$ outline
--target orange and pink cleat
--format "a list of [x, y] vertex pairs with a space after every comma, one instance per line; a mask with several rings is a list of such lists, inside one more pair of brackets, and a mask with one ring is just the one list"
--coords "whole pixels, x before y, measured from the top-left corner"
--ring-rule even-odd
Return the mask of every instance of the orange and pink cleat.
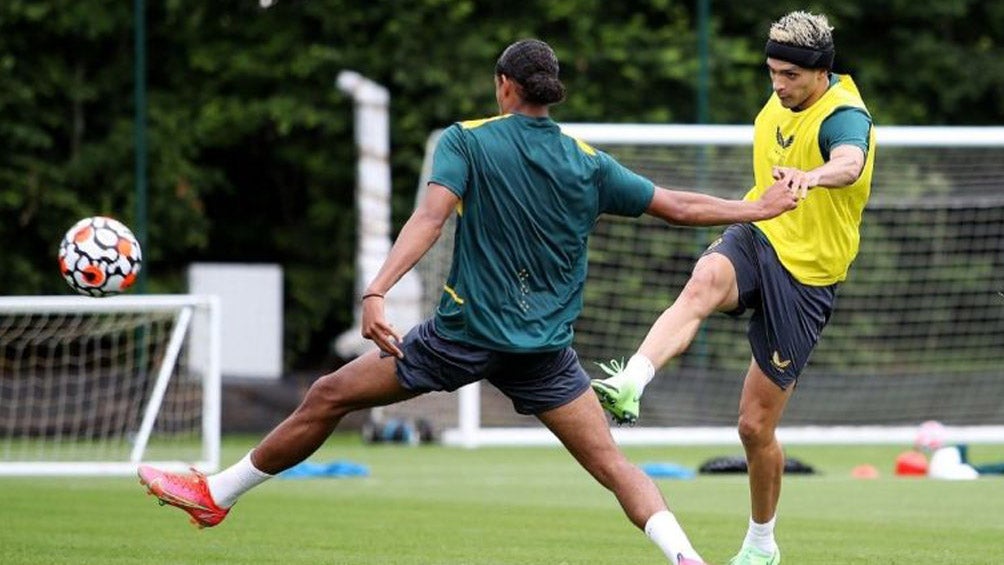
[[140, 484], [146, 486], [148, 493], [157, 497], [161, 505], [171, 505], [183, 510], [191, 516], [190, 521], [200, 528], [217, 526], [227, 515], [230, 509], [219, 507], [214, 501], [209, 491], [205, 476], [193, 468], [191, 473], [186, 474], [165, 472], [143, 464], [138, 470]]

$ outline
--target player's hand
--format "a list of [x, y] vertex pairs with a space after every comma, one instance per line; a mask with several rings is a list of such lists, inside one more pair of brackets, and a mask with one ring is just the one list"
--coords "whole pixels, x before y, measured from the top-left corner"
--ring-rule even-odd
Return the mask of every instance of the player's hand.
[[789, 180], [791, 190], [801, 199], [805, 199], [809, 189], [819, 185], [819, 181], [818, 174], [813, 173], [790, 167], [778, 167], [776, 166], [772, 168], [772, 174], [775, 179], [779, 179], [786, 176]]
[[782, 213], [796, 208], [800, 200], [799, 194], [792, 186], [792, 174], [786, 170], [778, 172], [775, 183], [768, 187], [764, 193], [760, 197], [759, 201], [763, 209], [764, 219], [772, 218]]
[[375, 296], [362, 300], [362, 318], [361, 322], [362, 336], [372, 341], [383, 351], [398, 358], [403, 358], [404, 354], [396, 344], [402, 342], [399, 332], [385, 319], [384, 302], [384, 296]]

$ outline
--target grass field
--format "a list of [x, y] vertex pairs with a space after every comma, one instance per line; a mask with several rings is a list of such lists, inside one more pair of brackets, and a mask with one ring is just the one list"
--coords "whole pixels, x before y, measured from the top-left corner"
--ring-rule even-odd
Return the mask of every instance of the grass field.
[[[187, 524], [187, 517], [176, 509], [158, 507], [133, 478], [0, 478], [0, 564], [112, 564], [382, 564], [491, 565], [656, 564], [665, 562], [656, 548], [624, 518], [613, 497], [589, 478], [564, 451], [556, 448], [494, 448], [471, 451], [441, 447], [365, 446], [353, 435], [335, 436], [311, 461], [348, 460], [369, 466], [369, 478], [273, 480], [243, 498], [223, 525], [202, 532]], [[895, 564], [951, 563], [972, 565], [1004, 563], [1004, 479], [996, 476], [963, 483], [893, 477], [893, 461], [902, 446], [795, 447], [787, 453], [819, 469], [818, 475], [786, 477], [777, 533], [786, 564], [803, 565], [854, 563]], [[748, 514], [745, 476], [701, 476], [693, 480], [657, 481], [696, 546], [710, 563], [727, 563], [744, 536]], [[629, 448], [628, 455], [637, 463], [669, 461], [695, 468], [709, 456], [737, 454], [739, 448], [719, 447]], [[977, 463], [1004, 460], [1004, 445], [972, 446], [969, 456]], [[238, 459], [257, 438], [227, 438], [223, 461]], [[852, 480], [849, 470], [863, 462], [877, 466], [883, 475], [877, 480]]]

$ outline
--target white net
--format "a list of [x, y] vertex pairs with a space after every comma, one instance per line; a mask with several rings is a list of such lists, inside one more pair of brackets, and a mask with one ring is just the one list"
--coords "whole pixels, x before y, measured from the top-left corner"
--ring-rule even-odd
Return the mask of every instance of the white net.
[[166, 461], [212, 467], [218, 457], [218, 409], [218, 365], [212, 360], [211, 311], [209, 304], [186, 299], [162, 301], [155, 297], [97, 299], [52, 297], [0, 298], [0, 473], [24, 473], [79, 474], [131, 472], [139, 462]]
[[[955, 426], [1004, 425], [1004, 303], [1002, 273], [1004, 261], [1004, 128], [880, 128], [872, 197], [863, 218], [861, 251], [838, 295], [835, 312], [803, 374], [783, 421], [786, 426], [912, 426], [930, 418]], [[602, 217], [590, 241], [590, 271], [574, 344], [588, 372], [603, 376], [593, 362], [632, 354], [653, 321], [677, 296], [702, 250], [723, 230], [672, 227], [651, 218], [632, 219]], [[740, 198], [751, 184], [751, 129], [737, 126], [694, 127], [568, 124], [565, 129], [615, 156], [622, 163], [663, 186], [697, 190], [728, 198]], [[751, 357], [745, 334], [748, 316], [738, 319], [715, 314], [706, 321], [689, 350], [662, 370], [643, 396], [640, 426], [734, 426], [742, 379]], [[438, 302], [452, 246], [452, 227], [446, 227], [442, 240], [419, 266], [426, 294], [422, 304], [431, 309]], [[537, 426], [535, 419], [514, 416], [510, 405], [488, 385], [481, 389], [481, 426]]]

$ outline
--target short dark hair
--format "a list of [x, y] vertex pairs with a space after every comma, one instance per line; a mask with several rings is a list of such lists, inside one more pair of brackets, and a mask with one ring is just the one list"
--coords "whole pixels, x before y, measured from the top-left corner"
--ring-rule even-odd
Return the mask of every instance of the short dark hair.
[[558, 77], [559, 73], [559, 64], [555, 53], [546, 42], [536, 39], [522, 39], [508, 46], [499, 57], [495, 70], [496, 75], [504, 75], [518, 83], [522, 88], [522, 96], [529, 103], [548, 105], [560, 102], [565, 98], [565, 88]]

